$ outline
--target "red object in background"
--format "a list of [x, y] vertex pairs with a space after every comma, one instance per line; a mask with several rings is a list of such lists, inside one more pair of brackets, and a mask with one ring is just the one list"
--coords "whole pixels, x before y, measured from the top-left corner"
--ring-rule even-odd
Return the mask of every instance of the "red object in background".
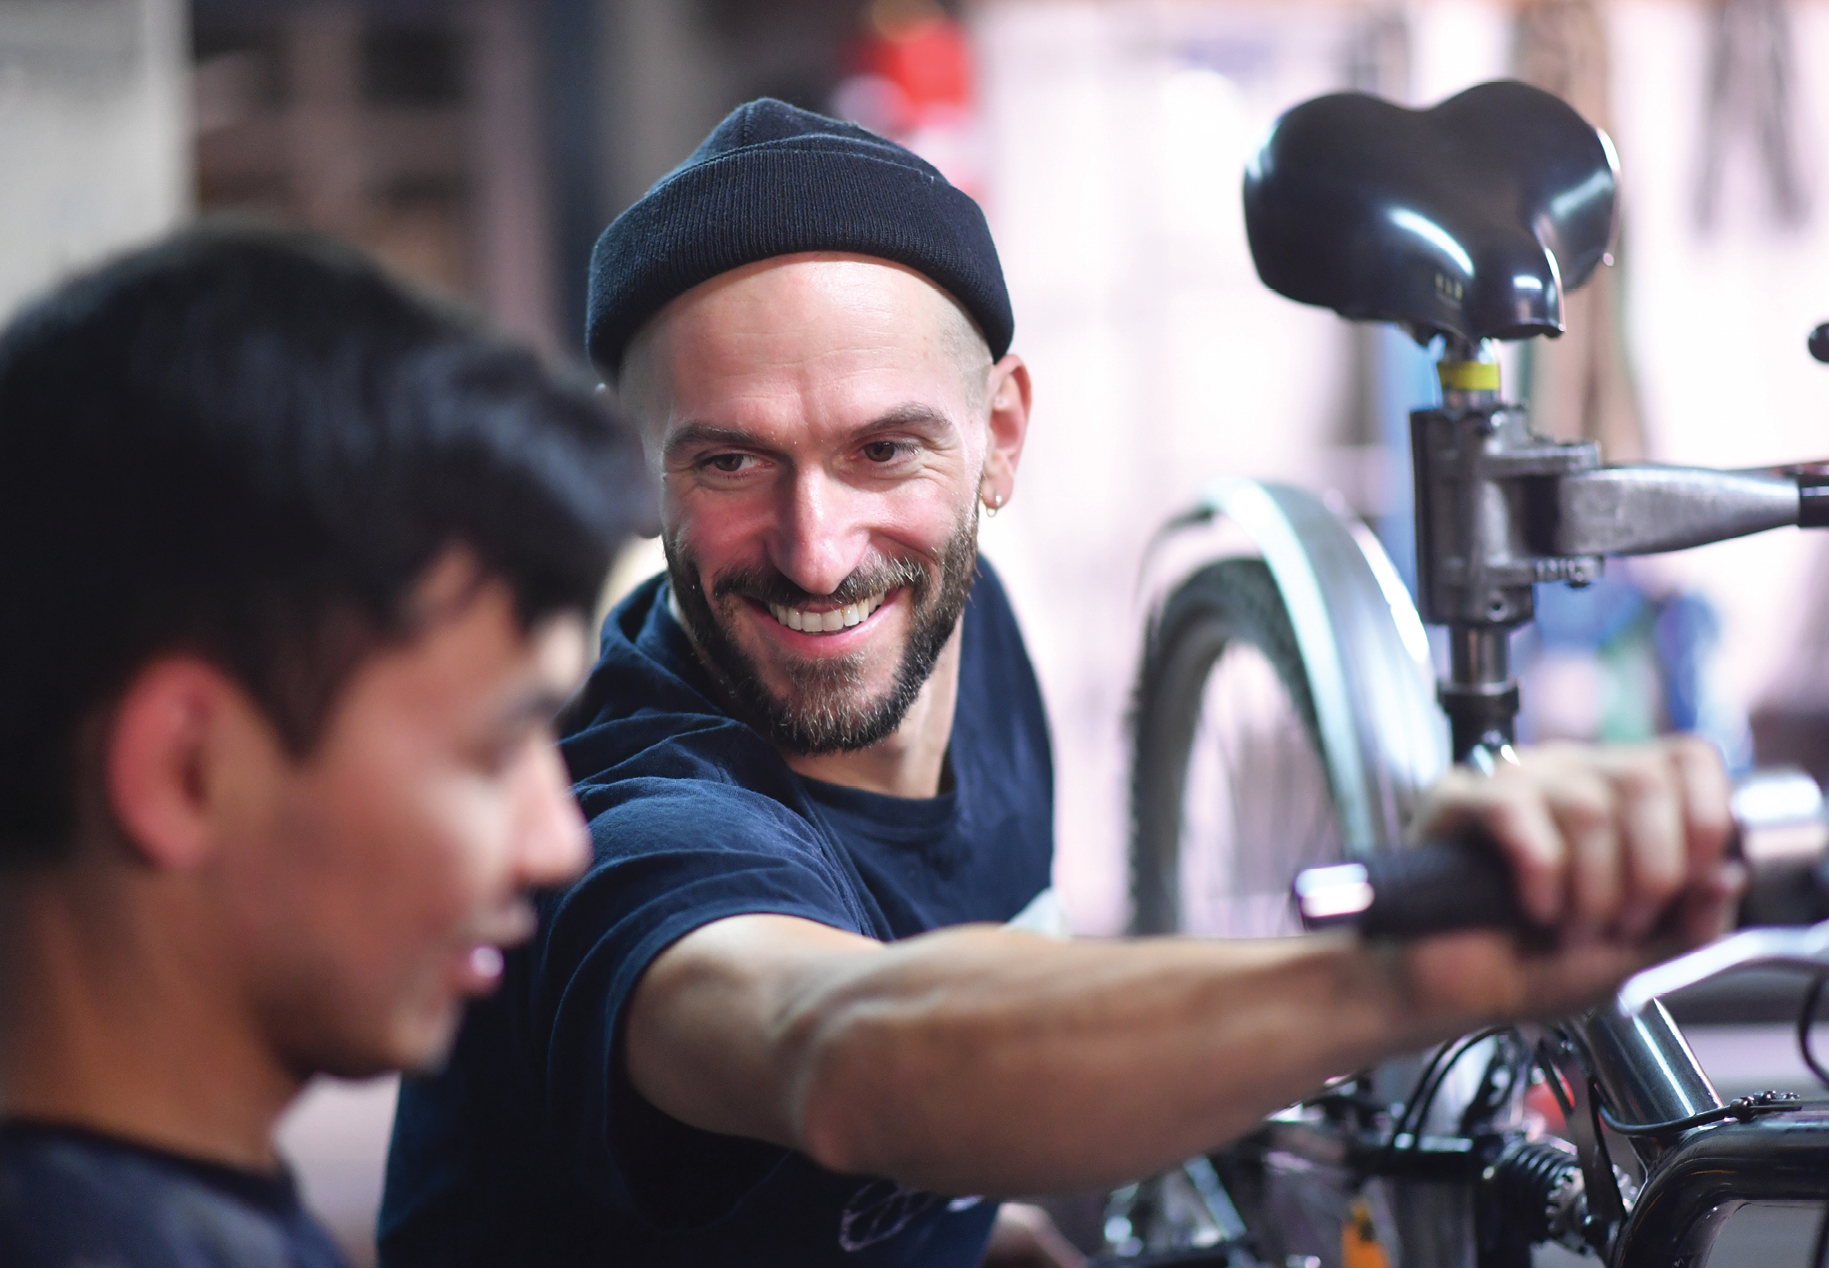
[[[1541, 1115], [1548, 1130], [1554, 1134], [1567, 1137], [1568, 1133], [1566, 1119], [1555, 1091], [1547, 1082], [1533, 1083], [1525, 1092], [1524, 1101], [1527, 1108]], [[1568, 1095], [1567, 1083], [1563, 1082], [1563, 1094]], [[1552, 1074], [1548, 1077], [1561, 1078], [1560, 1074]]]
[[877, 76], [900, 89], [906, 101], [911, 125], [917, 126], [936, 113], [968, 112], [974, 98], [973, 70], [968, 39], [959, 22], [943, 14], [937, 14], [875, 32], [855, 46], [852, 58], [854, 73]]
[[977, 198], [983, 172], [982, 142], [975, 110], [975, 77], [969, 37], [963, 25], [932, 0], [874, 0], [866, 11], [865, 33], [849, 49], [849, 74], [834, 92], [831, 112], [904, 145], [935, 166], [957, 187]]

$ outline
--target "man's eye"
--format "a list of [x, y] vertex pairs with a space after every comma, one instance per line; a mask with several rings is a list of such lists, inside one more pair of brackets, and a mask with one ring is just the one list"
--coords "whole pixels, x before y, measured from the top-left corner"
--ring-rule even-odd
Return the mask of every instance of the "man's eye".
[[706, 466], [721, 473], [728, 474], [734, 474], [742, 471], [749, 459], [748, 455], [736, 453], [728, 453], [713, 456], [706, 460]]
[[893, 441], [878, 441], [866, 444], [862, 451], [865, 457], [873, 463], [886, 463], [894, 460], [902, 455], [904, 445]]
[[475, 762], [478, 769], [488, 778], [501, 778], [518, 762], [522, 760], [528, 751], [530, 740], [528, 736], [518, 734], [507, 736], [492, 736], [475, 750]]

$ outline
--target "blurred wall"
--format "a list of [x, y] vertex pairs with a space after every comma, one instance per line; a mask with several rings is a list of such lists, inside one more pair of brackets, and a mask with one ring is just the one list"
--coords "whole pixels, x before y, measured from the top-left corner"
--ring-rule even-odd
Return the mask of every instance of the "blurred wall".
[[306, 227], [354, 241], [409, 277], [475, 302], [506, 330], [552, 353], [569, 347], [561, 334], [552, 187], [550, 183], [543, 17], [550, 6], [495, 0], [197, 0], [194, 6], [195, 163], [201, 208]]
[[773, 96], [813, 110], [830, 110], [832, 91], [843, 73], [847, 43], [860, 31], [870, 4], [860, 0], [595, 0], [600, 54], [598, 65], [603, 124], [600, 142], [605, 210], [612, 215], [639, 197], [650, 184], [684, 159], [730, 109], [756, 96]]
[[[1709, 6], [1621, 0], [1607, 9], [1616, 55], [1614, 102], [1630, 236], [1620, 258], [1626, 277], [1627, 329], [1654, 459], [1740, 467], [1829, 456], [1829, 370], [1805, 354], [1804, 338], [1829, 312], [1829, 172], [1823, 160], [1829, 129], [1829, 10], [1821, 4], [1790, 4], [1794, 156], [1812, 198], [1801, 218], [1789, 222], [1774, 213], [1763, 187], [1753, 138], [1743, 129], [1728, 135], [1727, 165], [1714, 224], [1702, 225], [1695, 213], [1712, 37]], [[1825, 540], [1821, 534], [1784, 530], [1645, 562], [1658, 579], [1695, 588], [1713, 598], [1725, 627], [1717, 667], [1723, 689], [1745, 706], [1808, 705], [1820, 713], [1829, 708], [1829, 647], [1825, 647]], [[1756, 759], [1808, 760], [1807, 754], [1755, 750]]]
[[93, 262], [115, 249], [157, 235], [184, 217], [191, 203], [187, 58], [187, 6], [180, 0], [7, 0], [0, 4], [0, 172], [0, 305], [0, 319], [66, 271]]

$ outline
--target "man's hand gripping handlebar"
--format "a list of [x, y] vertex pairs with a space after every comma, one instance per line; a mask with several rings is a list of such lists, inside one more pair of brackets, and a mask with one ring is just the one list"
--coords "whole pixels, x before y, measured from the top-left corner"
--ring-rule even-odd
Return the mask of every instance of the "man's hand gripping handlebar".
[[[1735, 869], [1746, 877], [1731, 923], [1743, 930], [1633, 975], [1619, 991], [1619, 1005], [1635, 1015], [1654, 998], [1734, 968], [1761, 965], [1829, 966], [1829, 812], [1820, 788], [1801, 770], [1758, 771], [1736, 783], [1730, 799], [1733, 827], [1722, 884], [1732, 884]], [[1304, 925], [1311, 930], [1347, 927], [1370, 939], [1409, 940], [1469, 929], [1510, 930], [1547, 949], [1560, 941], [1557, 924], [1526, 908], [1513, 860], [1482, 831], [1458, 840], [1437, 841], [1352, 862], [1306, 870], [1296, 877], [1291, 895]], [[1658, 918], [1678, 937], [1707, 932], [1685, 922], [1682, 906], [1695, 897], [1677, 894]]]

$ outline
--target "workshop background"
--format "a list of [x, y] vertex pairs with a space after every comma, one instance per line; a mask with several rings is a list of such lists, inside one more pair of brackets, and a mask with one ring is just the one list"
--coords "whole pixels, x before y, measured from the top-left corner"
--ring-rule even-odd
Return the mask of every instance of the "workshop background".
[[[1035, 388], [1034, 428], [1014, 501], [982, 536], [1023, 617], [1057, 744], [1058, 886], [1080, 931], [1107, 935], [1124, 927], [1125, 715], [1141, 634], [1140, 570], [1150, 535], [1216, 475], [1235, 472], [1333, 490], [1374, 522], [1406, 569], [1409, 502], [1403, 411], [1434, 393], [1427, 360], [1406, 339], [1280, 300], [1257, 283], [1245, 244], [1237, 187], [1245, 157], [1278, 111], [1307, 96], [1350, 85], [1423, 105], [1482, 79], [1515, 74], [1564, 94], [1615, 138], [1625, 177], [1618, 264], [1573, 304], [1561, 344], [1508, 358], [1509, 391], [1530, 396], [1545, 431], [1600, 438], [1607, 456], [1744, 467], [1829, 456], [1829, 371], [1805, 355], [1805, 334], [1829, 314], [1829, 5], [1768, 0], [1363, 0], [974, 0], [194, 0], [0, 0], [0, 316], [66, 272], [204, 213], [234, 213], [318, 227], [371, 248], [404, 273], [467, 298], [554, 358], [578, 357], [587, 252], [603, 224], [690, 150], [729, 108], [760, 93], [843, 114], [910, 143], [983, 202], [999, 243]], [[1822, 542], [1788, 531], [1620, 567], [1586, 595], [1544, 590], [1542, 626], [1524, 643], [1531, 734], [1628, 738], [1680, 723], [1715, 737], [1734, 762], [1793, 760], [1829, 777], [1829, 558]], [[365, 1263], [393, 1085], [385, 1082], [315, 1091], [286, 1129], [310, 1199]], [[1724, 1086], [1806, 1085], [1791, 1048], [1767, 1029], [1723, 1026], [1696, 1032], [1703, 1058]], [[659, 565], [651, 542], [623, 560], [618, 586]]]

